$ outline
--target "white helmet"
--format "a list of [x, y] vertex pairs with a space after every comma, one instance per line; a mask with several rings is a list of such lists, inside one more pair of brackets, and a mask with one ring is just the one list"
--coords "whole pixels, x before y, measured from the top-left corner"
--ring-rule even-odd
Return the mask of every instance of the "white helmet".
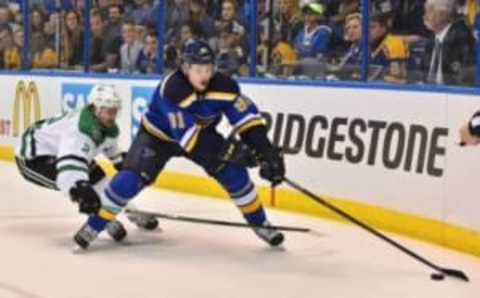
[[96, 107], [99, 108], [105, 107], [106, 108], [114, 108], [121, 109], [122, 103], [121, 99], [117, 93], [113, 85], [100, 84], [96, 84], [92, 89], [88, 97], [88, 101]]

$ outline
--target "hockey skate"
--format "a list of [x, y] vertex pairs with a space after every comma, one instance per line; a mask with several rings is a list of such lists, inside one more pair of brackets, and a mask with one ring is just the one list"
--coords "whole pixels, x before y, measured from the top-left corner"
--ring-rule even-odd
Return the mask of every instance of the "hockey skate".
[[266, 221], [261, 225], [263, 226], [255, 227], [253, 229], [257, 236], [266, 242], [271, 246], [275, 246], [274, 247], [278, 246], [282, 244], [284, 240], [284, 234], [279, 231], [275, 229], [269, 228], [264, 228], [271, 226], [270, 222]]
[[96, 239], [99, 233], [99, 232], [94, 229], [87, 223], [86, 222], [74, 236], [74, 240], [78, 247], [77, 247], [73, 250], [75, 251], [79, 250], [76, 248], [79, 248], [85, 250], [89, 247], [92, 242]]
[[127, 232], [125, 228], [121, 222], [117, 220], [110, 222], [106, 225], [107, 234], [108, 233], [111, 238], [117, 242], [121, 242], [122, 241], [126, 238], [127, 234]]
[[145, 230], [151, 231], [157, 229], [157, 228], [159, 224], [158, 219], [153, 216], [148, 215], [136, 214], [131, 213], [127, 215], [127, 218], [138, 227]]

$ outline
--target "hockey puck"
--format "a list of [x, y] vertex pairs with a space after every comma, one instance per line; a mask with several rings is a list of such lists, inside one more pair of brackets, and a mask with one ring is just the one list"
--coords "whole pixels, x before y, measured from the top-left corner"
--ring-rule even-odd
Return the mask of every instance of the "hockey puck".
[[439, 273], [432, 273], [430, 276], [431, 279], [437, 281], [439, 281], [444, 280], [445, 276], [443, 274]]

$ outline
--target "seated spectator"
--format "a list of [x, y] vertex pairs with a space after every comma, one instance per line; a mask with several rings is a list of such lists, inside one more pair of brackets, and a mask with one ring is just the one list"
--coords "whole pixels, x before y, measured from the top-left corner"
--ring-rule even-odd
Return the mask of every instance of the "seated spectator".
[[215, 23], [213, 18], [207, 15], [206, 10], [206, 5], [205, 0], [190, 0], [189, 5], [189, 21], [198, 24], [201, 32], [201, 37], [207, 40], [214, 37], [216, 32], [215, 31]]
[[14, 40], [13, 32], [9, 26], [3, 26], [3, 29], [0, 29], [1, 42], [3, 46], [3, 54], [4, 68], [12, 70], [13, 69], [20, 69], [21, 65], [21, 52], [20, 48], [15, 45]]
[[139, 42], [143, 43], [147, 34], [147, 24], [143, 22], [141, 23], [135, 23], [135, 27], [136, 37]]
[[90, 67], [92, 71], [97, 72], [106, 72], [107, 69], [106, 64], [106, 48], [107, 44], [105, 41], [105, 28], [106, 26], [105, 21], [101, 14], [100, 10], [93, 9], [90, 14], [90, 27], [91, 31], [90, 42]]
[[44, 24], [43, 32], [44, 40], [47, 46], [53, 49], [55, 49], [56, 43], [56, 32], [58, 24], [58, 19], [59, 15], [56, 13], [52, 13]]
[[127, 22], [129, 21], [123, 23], [122, 30], [123, 43], [120, 49], [120, 71], [125, 72], [132, 73], [138, 71], [136, 68], [136, 63], [138, 59], [140, 53], [143, 47], [143, 44], [137, 40], [136, 35], [135, 26], [133, 22]]
[[144, 39], [144, 46], [142, 50], [139, 55], [137, 62], [137, 68], [141, 73], [145, 74], [149, 74], [156, 73], [157, 53], [158, 40], [155, 32], [148, 32]]
[[64, 22], [65, 20], [65, 30], [63, 30], [61, 53], [60, 63], [62, 69], [70, 69], [79, 70], [82, 68], [83, 56], [83, 33], [81, 30], [80, 19], [80, 15], [74, 10], [69, 10], [65, 15]]
[[105, 21], [108, 18], [109, 14], [109, 8], [111, 4], [111, 1], [109, 0], [98, 0], [97, 3], [98, 3], [97, 7], [100, 14]]
[[240, 47], [239, 38], [240, 32], [236, 32], [233, 23], [227, 27], [223, 28], [223, 29], [220, 35], [219, 44], [219, 49], [217, 55], [217, 67], [219, 71], [224, 73], [230, 76], [233, 75], [247, 75], [247, 69], [246, 64], [247, 58], [246, 54], [241, 46]]
[[298, 0], [280, 0], [279, 7], [279, 13], [278, 22], [280, 34], [280, 38], [285, 41], [289, 43], [293, 43], [295, 37], [301, 30], [303, 26], [303, 21], [301, 12], [299, 9]]
[[304, 6], [302, 10], [304, 15], [305, 21], [304, 27], [297, 35], [294, 40], [294, 48], [299, 59], [313, 58], [327, 54], [331, 34], [332, 32], [331, 28], [324, 24], [324, 20], [323, 16], [324, 12], [324, 5], [317, 3], [311, 3]]
[[111, 5], [109, 8], [109, 13], [108, 17], [107, 30], [108, 31], [107, 35], [111, 38], [117, 38], [117, 37], [121, 38], [122, 34], [122, 27], [123, 17], [124, 11], [122, 7], [118, 5]]
[[7, 25], [13, 30], [11, 31], [15, 30], [16, 25], [13, 21], [12, 13], [8, 6], [4, 4], [2, 5], [0, 5], [0, 26]]
[[409, 61], [409, 53], [407, 44], [405, 43], [403, 39], [390, 33], [388, 26], [389, 19], [387, 15], [379, 14], [381, 15], [373, 15], [370, 19], [369, 29], [370, 59], [370, 65], [374, 65], [379, 66], [379, 73], [372, 75], [372, 79], [380, 79], [387, 82], [398, 83], [405, 83], [407, 79], [407, 65]]
[[[165, 11], [169, 13], [164, 14], [165, 20], [165, 36], [167, 37], [167, 41], [170, 42], [173, 37], [177, 32], [182, 24], [185, 24], [189, 19], [189, 0], [165, 0]], [[158, 20], [158, 3], [154, 7], [154, 20]]]
[[33, 34], [38, 33], [43, 34], [45, 20], [45, 16], [42, 10], [41, 10], [37, 8], [33, 8], [31, 12], [30, 19], [31, 21], [30, 26], [30, 30], [31, 34]]
[[356, 80], [360, 79], [360, 74], [359, 70], [360, 62], [360, 49], [361, 27], [361, 17], [360, 13], [352, 13], [345, 18], [345, 22], [344, 29], [345, 34], [344, 38], [350, 45], [349, 49], [346, 52], [339, 60], [338, 64], [331, 65], [329, 70], [335, 74], [337, 78], [343, 79], [347, 79]]
[[425, 76], [425, 80], [429, 83], [439, 84], [470, 85], [474, 83], [474, 68], [475, 64], [474, 45], [474, 39], [472, 33], [468, 28], [462, 19], [455, 20], [455, 2], [451, 0], [428, 0], [425, 4], [425, 13], [424, 20], [426, 27], [434, 33], [434, 36], [430, 37], [427, 42], [424, 62], [422, 64], [422, 69]]
[[133, 10], [130, 11], [126, 16], [126, 18], [136, 24], [144, 24], [148, 23], [153, 22], [153, 8], [148, 1], [149, 0], [134, 0], [135, 5]]
[[341, 24], [342, 24], [346, 21], [346, 17], [352, 14], [352, 13], [356, 13], [360, 12], [360, 1], [358, 0], [340, 0], [338, 4], [338, 8], [335, 15], [332, 16], [331, 20], [336, 23]]
[[41, 68], [45, 69], [52, 68], [58, 68], [58, 55], [55, 49], [56, 47], [56, 28], [58, 20], [58, 14], [50, 14], [49, 20], [44, 24], [44, 30], [43, 35], [37, 34], [32, 35], [30, 45], [31, 63], [33, 68]]
[[272, 53], [272, 63], [271, 72], [277, 75], [287, 77], [291, 75], [294, 67], [297, 62], [297, 58], [296, 54], [294, 50], [290, 44], [284, 40], [280, 40], [276, 43]]
[[237, 9], [235, 0], [225, 0], [222, 2], [222, 6], [220, 19], [215, 22], [215, 27], [218, 32], [224, 32], [224, 29], [229, 26], [233, 27], [233, 30], [238, 33], [243, 37], [246, 32], [245, 27], [243, 26], [236, 20], [237, 16]]

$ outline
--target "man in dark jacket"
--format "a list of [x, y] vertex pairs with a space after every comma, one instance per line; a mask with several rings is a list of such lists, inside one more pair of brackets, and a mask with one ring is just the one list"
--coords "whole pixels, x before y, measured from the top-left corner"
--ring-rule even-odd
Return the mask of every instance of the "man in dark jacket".
[[475, 58], [474, 51], [474, 38], [472, 32], [465, 24], [463, 20], [456, 20], [455, 4], [455, 0], [426, 0], [425, 9], [424, 22], [427, 28], [435, 33], [429, 39], [426, 46], [426, 53], [422, 67], [426, 82], [434, 84], [461, 85], [472, 85], [474, 81]]

